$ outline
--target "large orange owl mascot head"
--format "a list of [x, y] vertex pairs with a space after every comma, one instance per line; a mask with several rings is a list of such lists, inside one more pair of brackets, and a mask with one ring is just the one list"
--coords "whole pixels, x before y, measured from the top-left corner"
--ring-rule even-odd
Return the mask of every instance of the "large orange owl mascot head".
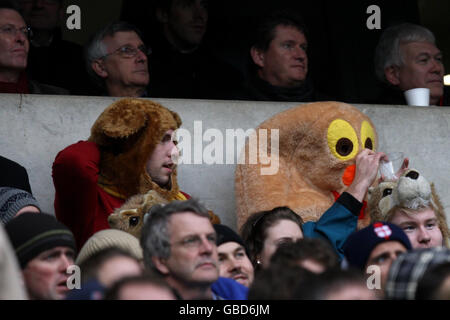
[[[236, 178], [235, 182], [237, 207], [237, 223], [239, 229], [251, 214], [256, 212], [270, 210], [276, 207], [288, 206], [306, 221], [316, 221], [331, 206], [338, 196], [352, 183], [355, 172], [355, 157], [365, 148], [376, 150], [378, 142], [376, 130], [370, 119], [356, 108], [347, 104], [336, 102], [319, 102], [299, 106], [276, 115], [256, 128], [255, 134], [249, 138], [241, 155], [241, 160], [236, 169]], [[360, 226], [369, 223], [369, 218], [365, 217]], [[269, 165], [272, 170], [267, 170]]]

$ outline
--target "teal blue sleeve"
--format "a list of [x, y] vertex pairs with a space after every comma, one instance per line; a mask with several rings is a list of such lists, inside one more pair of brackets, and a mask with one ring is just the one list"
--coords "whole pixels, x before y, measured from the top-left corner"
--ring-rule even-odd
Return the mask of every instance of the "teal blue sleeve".
[[304, 237], [315, 238], [323, 238], [327, 239], [338, 254], [341, 261], [344, 257], [343, 252], [343, 246], [349, 235], [355, 231], [357, 226], [358, 217], [352, 213], [352, 212], [339, 202], [335, 202], [321, 217], [317, 222], [306, 222], [303, 226], [303, 231]]

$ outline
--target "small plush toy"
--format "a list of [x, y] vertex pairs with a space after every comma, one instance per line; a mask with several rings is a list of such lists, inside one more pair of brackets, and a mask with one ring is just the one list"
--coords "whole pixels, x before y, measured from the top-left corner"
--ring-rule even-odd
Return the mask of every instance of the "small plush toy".
[[448, 246], [448, 238], [449, 232], [446, 220], [444, 209], [437, 194], [433, 183], [429, 183], [416, 169], [407, 169], [396, 181], [385, 181], [381, 182], [376, 186], [369, 189], [368, 200], [368, 211], [372, 222], [381, 221], [390, 221], [392, 217], [398, 208], [408, 209], [410, 213], [423, 208], [431, 208], [435, 213], [438, 221], [438, 225]]
[[[299, 106], [276, 115], [256, 128], [256, 139], [250, 137], [245, 146], [245, 163], [236, 165], [235, 184], [238, 228], [240, 228], [249, 216], [257, 212], [269, 210], [281, 206], [287, 206], [301, 216], [304, 221], [316, 221], [334, 202], [339, 195], [352, 183], [355, 172], [355, 157], [365, 148], [376, 150], [378, 142], [377, 134], [374, 125], [368, 117], [356, 108], [347, 104], [336, 102], [319, 102]], [[257, 141], [264, 150], [258, 149], [259, 158], [256, 164], [250, 161], [255, 149], [251, 142]], [[360, 228], [370, 222], [366, 216], [359, 224]], [[274, 172], [264, 172], [269, 162]], [[269, 137], [277, 134], [278, 129], [279, 140], [273, 140]]]
[[[153, 189], [146, 194], [139, 194], [131, 197], [119, 208], [115, 209], [113, 213], [108, 218], [108, 222], [111, 228], [121, 230], [131, 234], [140, 239], [142, 228], [145, 222], [145, 217], [153, 206], [159, 204], [163, 205], [170, 202]], [[208, 209], [210, 220], [212, 224], [220, 224], [221, 222], [219, 217], [212, 211]]]
[[108, 218], [108, 222], [111, 228], [122, 230], [131, 234], [138, 238], [140, 238], [142, 228], [145, 221], [145, 215], [150, 210], [153, 205], [160, 204], [166, 204], [170, 202], [164, 198], [153, 189], [146, 194], [141, 194], [133, 196], [126, 201], [120, 208], [115, 209], [113, 213]]

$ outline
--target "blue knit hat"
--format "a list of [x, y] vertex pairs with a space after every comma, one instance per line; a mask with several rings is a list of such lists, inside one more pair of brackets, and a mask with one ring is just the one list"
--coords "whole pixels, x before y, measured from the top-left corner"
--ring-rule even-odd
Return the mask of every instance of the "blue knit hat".
[[29, 206], [34, 206], [40, 210], [39, 204], [35, 198], [29, 192], [22, 190], [14, 188], [6, 187], [0, 187], [0, 219], [3, 224], [5, 224], [15, 217], [18, 212], [23, 208]]
[[378, 244], [389, 241], [399, 241], [408, 251], [412, 249], [409, 239], [402, 229], [396, 225], [386, 222], [375, 222], [367, 227], [351, 234], [345, 243], [343, 248], [344, 250], [344, 254], [349, 265], [359, 269], [364, 270], [371, 253]]

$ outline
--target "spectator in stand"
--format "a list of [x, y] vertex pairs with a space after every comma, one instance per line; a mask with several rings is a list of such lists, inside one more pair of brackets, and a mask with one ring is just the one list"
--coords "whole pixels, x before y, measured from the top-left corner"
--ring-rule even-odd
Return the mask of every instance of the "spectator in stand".
[[17, 163], [9, 159], [0, 156], [0, 172], [1, 170], [0, 179], [0, 187], [10, 187], [19, 189], [32, 193], [30, 185], [27, 171], [24, 167]]
[[406, 252], [412, 250], [411, 244], [407, 236], [403, 230], [396, 225], [384, 222], [377, 222], [352, 234], [345, 243], [344, 250], [347, 262], [350, 266], [360, 270], [369, 278], [374, 273], [368, 268], [372, 266], [378, 266], [380, 271], [379, 287], [376, 289], [378, 296], [383, 297], [385, 285], [387, 280], [388, 273], [393, 261], [401, 254]]
[[27, 298], [26, 289], [24, 285], [18, 261], [4, 228], [0, 223], [0, 300], [26, 300]]
[[159, 275], [148, 272], [145, 275], [132, 277], [127, 277], [120, 280], [114, 284], [112, 288], [107, 291], [105, 295], [105, 300], [176, 300], [177, 298], [173, 291], [160, 275]]
[[317, 277], [314, 273], [297, 265], [290, 264], [285, 266], [278, 264], [274, 264], [265, 269], [261, 270], [256, 274], [255, 279], [249, 290], [248, 296], [248, 300], [292, 300], [296, 291], [297, 287], [302, 287], [303, 283], [308, 279]]
[[261, 101], [290, 101], [307, 102], [323, 100], [326, 98], [315, 91], [312, 79], [309, 74], [308, 45], [307, 33], [301, 17], [291, 12], [277, 11], [268, 16], [263, 18], [257, 28], [254, 41], [250, 51], [252, 61], [246, 82], [236, 98], [240, 99]]
[[281, 266], [292, 265], [297, 265], [314, 273], [321, 273], [327, 270], [339, 267], [339, 258], [328, 243], [322, 239], [316, 238], [305, 238], [292, 242], [281, 244], [272, 256], [270, 260], [270, 265], [277, 264]]
[[161, 31], [158, 36], [152, 39], [153, 54], [150, 62], [152, 75], [150, 83], [150, 94], [155, 97], [178, 98], [215, 98], [219, 99], [229, 95], [229, 91], [234, 85], [238, 73], [232, 72], [233, 68], [216, 58], [203, 39], [207, 31], [209, 15], [208, 10], [208, 0], [157, 0], [155, 4], [156, 8], [156, 18], [161, 26]]
[[53, 167], [53, 179], [55, 187], [55, 209], [56, 217], [70, 228], [76, 237], [78, 247], [82, 247], [86, 240], [97, 231], [109, 228], [107, 217], [117, 208], [121, 207], [127, 198], [154, 190], [167, 200], [186, 200], [189, 196], [181, 192], [177, 182], [176, 165], [172, 157], [178, 154], [172, 133], [182, 124], [178, 115], [159, 104], [147, 100], [133, 99], [122, 99], [109, 106], [99, 117], [93, 126], [89, 140], [76, 143], [66, 148], [57, 155]]
[[379, 102], [385, 104], [407, 104], [403, 94], [404, 91], [415, 88], [430, 88], [430, 105], [445, 106], [450, 106], [450, 94], [448, 88], [444, 89], [443, 79], [444, 75], [444, 69], [442, 53], [437, 47], [435, 41], [435, 37], [431, 31], [421, 26], [409, 23], [405, 23], [387, 28], [383, 32], [376, 48], [375, 55], [375, 72], [378, 79], [386, 85], [382, 97]]
[[151, 51], [142, 40], [141, 32], [134, 26], [125, 22], [120, 21], [110, 23], [96, 33], [86, 47], [85, 56], [87, 71], [93, 81], [101, 91], [100, 94], [116, 97], [148, 97], [147, 87], [149, 82], [148, 57]]
[[29, 42], [31, 33], [30, 29], [25, 22], [14, 3], [6, 0], [0, 1], [0, 93], [48, 94], [68, 94], [68, 90], [48, 85], [39, 83], [33, 80], [28, 76], [26, 71], [28, 63], [27, 62], [30, 44]]
[[310, 277], [294, 290], [293, 299], [308, 300], [378, 300], [378, 298], [374, 291], [368, 288], [364, 277], [358, 272], [352, 269], [348, 270], [331, 269], [314, 277]]
[[220, 276], [233, 279], [245, 286], [249, 287], [253, 281], [254, 275], [254, 268], [248, 256], [247, 250], [241, 237], [232, 229], [225, 225], [215, 224], [214, 228], [217, 234], [217, 244], [219, 267]]
[[164, 206], [160, 205], [153, 206], [142, 231], [141, 244], [144, 254], [144, 261], [146, 268], [162, 275], [170, 286], [179, 294], [181, 298], [189, 300], [194, 299], [218, 300], [227, 299], [245, 299], [247, 295], [247, 288], [231, 279], [219, 277], [219, 271], [216, 233], [210, 221], [208, 211], [193, 198], [186, 201], [174, 201]]
[[54, 217], [47, 214], [25, 213], [13, 219], [4, 226], [6, 230], [19, 262], [29, 298], [33, 300], [57, 300], [64, 299], [69, 290], [67, 283], [70, 275], [67, 271], [68, 267], [73, 265], [76, 254], [76, 249], [75, 240], [72, 234], [68, 228], [57, 221]]
[[376, 177], [380, 160], [386, 157], [384, 153], [365, 149], [356, 157], [356, 171], [355, 178], [350, 186], [324, 214], [315, 222], [308, 222], [304, 223], [300, 216], [287, 207], [281, 207], [251, 215], [241, 228], [241, 235], [249, 251], [249, 256], [256, 270], [260, 267], [266, 268], [270, 263], [270, 259], [280, 244], [293, 242], [303, 238], [323, 238], [327, 239], [341, 259], [343, 258], [343, 245], [351, 233], [356, 229], [358, 217], [363, 206], [362, 202]]
[[84, 94], [87, 77], [83, 67], [83, 51], [82, 46], [62, 39], [62, 30], [61, 25], [65, 27], [65, 8], [63, 5], [63, 0], [17, 0], [23, 16], [27, 24], [32, 28], [33, 36], [30, 41], [30, 49], [28, 57], [29, 65], [28, 70], [34, 80], [44, 83], [67, 89], [73, 94]]
[[118, 247], [113, 246], [103, 249], [97, 250], [89, 256], [77, 263], [82, 271], [81, 280], [82, 285], [94, 280], [99, 282], [104, 288], [109, 288], [117, 281], [125, 277], [130, 276], [141, 275], [143, 271], [140, 261], [129, 251], [124, 250]]
[[418, 300], [450, 300], [450, 262], [442, 263], [428, 269], [422, 278], [418, 283], [415, 299]]
[[23, 190], [13, 188], [5, 187], [0, 187], [0, 222], [4, 224], [8, 223], [12, 219], [26, 212], [31, 212], [40, 213], [41, 211], [38, 203], [36, 199], [29, 193]]
[[389, 271], [388, 277], [385, 290], [386, 298], [393, 300], [415, 300], [419, 283], [428, 272], [439, 265], [450, 263], [450, 249], [442, 247], [433, 247], [435, 248], [418, 249], [402, 254], [393, 262]]

